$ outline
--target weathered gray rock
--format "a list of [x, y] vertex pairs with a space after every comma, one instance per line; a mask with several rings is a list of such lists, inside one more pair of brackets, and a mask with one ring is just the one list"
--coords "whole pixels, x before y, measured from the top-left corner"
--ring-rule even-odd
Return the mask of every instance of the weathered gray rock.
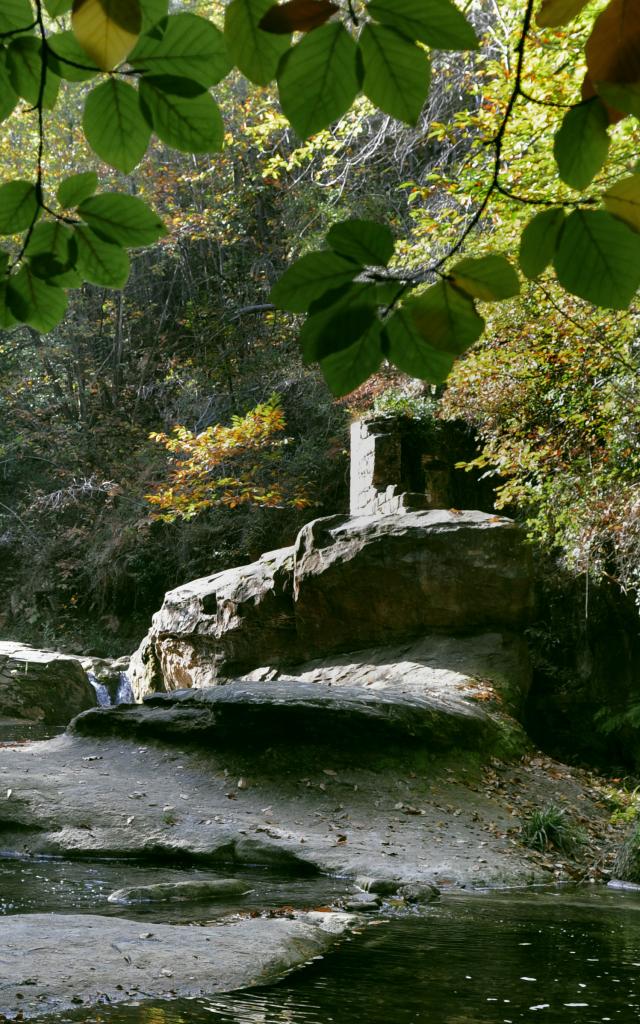
[[611, 872], [616, 881], [629, 883], [640, 884], [640, 827], [636, 825], [627, 837], [612, 867]]
[[56, 652], [42, 651], [17, 643], [7, 641], [0, 643], [0, 723], [12, 720], [39, 724], [49, 728], [64, 727], [77, 714], [96, 705], [96, 697], [79, 660]]
[[[442, 750], [456, 747], [487, 751], [499, 748], [503, 738], [502, 722], [486, 711], [483, 704], [466, 701], [453, 690], [433, 694], [427, 691], [421, 696], [384, 690], [306, 682], [285, 678], [267, 682], [234, 681], [226, 685], [149, 696], [143, 706], [123, 706], [86, 712], [75, 719], [69, 730], [83, 736], [124, 736], [142, 739], [189, 740], [215, 748], [231, 746], [239, 749], [271, 746], [280, 743], [323, 744], [339, 749], [416, 742], [427, 749]], [[508, 741], [518, 732], [514, 722], [509, 725]], [[521, 750], [526, 746], [525, 736], [520, 734]]]
[[509, 519], [478, 512], [420, 511], [394, 515], [354, 518], [335, 516], [308, 523], [298, 535], [295, 551], [294, 593], [297, 634], [304, 649], [321, 654], [389, 644], [435, 630], [451, 632], [494, 629], [520, 629], [526, 623], [532, 604], [530, 561], [521, 530]]
[[263, 554], [257, 562], [190, 582], [166, 594], [162, 608], [153, 618], [151, 630], [132, 659], [129, 672], [137, 700], [152, 692], [210, 685], [220, 678], [241, 674], [260, 665], [269, 665], [300, 659], [301, 653], [297, 646], [292, 600], [293, 582], [293, 548], [285, 548]]
[[18, 1013], [28, 1019], [101, 1003], [114, 1004], [132, 999], [208, 995], [268, 982], [326, 950], [347, 931], [354, 918], [340, 913], [301, 913], [282, 918], [247, 918], [213, 926], [143, 925], [138, 921], [94, 915], [59, 915], [37, 914], [2, 917], [2, 956], [0, 960], [0, 1013], [11, 1018]]
[[108, 902], [122, 904], [130, 904], [152, 902], [165, 902], [197, 900], [201, 902], [229, 897], [245, 895], [251, 890], [245, 881], [231, 879], [198, 879], [189, 881], [157, 883], [119, 889], [109, 895]]

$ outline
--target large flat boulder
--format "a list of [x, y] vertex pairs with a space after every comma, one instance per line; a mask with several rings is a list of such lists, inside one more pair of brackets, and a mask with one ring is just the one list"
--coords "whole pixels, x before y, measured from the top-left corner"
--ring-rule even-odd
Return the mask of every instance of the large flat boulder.
[[2, 956], [0, 960], [0, 1013], [30, 1019], [91, 1005], [130, 1002], [132, 998], [166, 998], [174, 996], [197, 996], [225, 992], [275, 980], [285, 972], [326, 951], [347, 930], [352, 919], [344, 913], [299, 913], [280, 918], [246, 918], [212, 926], [159, 924], [95, 915], [33, 914], [2, 917]]
[[130, 663], [129, 674], [137, 700], [152, 692], [210, 685], [220, 678], [241, 674], [259, 665], [275, 664], [301, 657], [297, 647], [293, 605], [293, 548], [289, 547], [266, 553], [254, 563], [225, 571], [190, 582], [167, 593], [161, 609], [153, 617], [151, 630]]
[[330, 517], [307, 524], [298, 535], [295, 552], [294, 591], [296, 627], [302, 648], [320, 654], [388, 644], [435, 630], [451, 633], [487, 629], [520, 629], [527, 623], [532, 601], [530, 559], [522, 534], [514, 522], [503, 517], [472, 511], [463, 512], [436, 510], [372, 517]]
[[79, 660], [56, 652], [38, 650], [18, 643], [8, 641], [0, 643], [0, 725], [6, 724], [3, 734], [10, 730], [12, 722], [26, 722], [52, 729], [63, 727], [77, 714], [96, 705], [96, 695]]

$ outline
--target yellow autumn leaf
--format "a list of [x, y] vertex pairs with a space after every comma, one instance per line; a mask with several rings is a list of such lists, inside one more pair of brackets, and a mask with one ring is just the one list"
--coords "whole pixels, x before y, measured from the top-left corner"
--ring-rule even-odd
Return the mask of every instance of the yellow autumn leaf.
[[91, 59], [103, 70], [110, 70], [122, 62], [134, 47], [140, 34], [142, 19], [139, 0], [74, 0], [72, 12], [72, 26], [76, 39]]
[[640, 174], [635, 174], [621, 180], [611, 187], [603, 196], [604, 203], [609, 213], [623, 220], [637, 231], [640, 231]]
[[578, 15], [590, 0], [544, 0], [537, 15], [537, 24], [541, 27], [553, 27], [564, 25]]

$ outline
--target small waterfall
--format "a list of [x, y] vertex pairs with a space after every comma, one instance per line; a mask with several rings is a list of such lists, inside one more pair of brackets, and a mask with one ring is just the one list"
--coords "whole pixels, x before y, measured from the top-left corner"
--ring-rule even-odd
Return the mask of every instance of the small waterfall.
[[111, 706], [111, 699], [108, 688], [99, 681], [93, 672], [88, 671], [87, 676], [96, 693], [97, 702], [100, 707], [107, 707]]
[[114, 703], [117, 705], [122, 704], [132, 704], [136, 702], [129, 676], [126, 672], [119, 672], [119, 680]]

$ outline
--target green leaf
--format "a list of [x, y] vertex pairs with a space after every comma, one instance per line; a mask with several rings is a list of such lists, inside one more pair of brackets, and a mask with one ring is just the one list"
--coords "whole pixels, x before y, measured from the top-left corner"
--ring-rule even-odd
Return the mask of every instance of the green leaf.
[[384, 324], [383, 336], [386, 340], [386, 353], [389, 360], [400, 370], [420, 379], [425, 379], [437, 384], [443, 382], [448, 376], [455, 359], [454, 355], [437, 349], [427, 343], [422, 335], [417, 329], [411, 316], [405, 307], [400, 307]]
[[561, 207], [545, 210], [535, 215], [523, 230], [520, 243], [519, 261], [522, 271], [528, 278], [533, 279], [543, 272], [552, 260], [555, 252], [558, 236], [566, 215]]
[[279, 308], [295, 312], [305, 312], [312, 302], [320, 298], [325, 294], [353, 280], [363, 268], [335, 253], [327, 250], [322, 250], [304, 255], [288, 269], [273, 287], [270, 294], [271, 301]]
[[58, 17], [72, 10], [73, 0], [45, 0], [45, 7], [48, 14], [52, 17]]
[[77, 257], [77, 246], [72, 231], [58, 220], [38, 224], [32, 233], [25, 252], [34, 275], [57, 286], [70, 287], [78, 286], [82, 280], [75, 268]]
[[[218, 151], [222, 148], [224, 137], [224, 127], [219, 109], [209, 93], [201, 91], [199, 95], [194, 94], [193, 87], [203, 89], [199, 84], [186, 79], [162, 76], [142, 78], [139, 89], [141, 110], [145, 118], [157, 135], [167, 144], [181, 151], [192, 153], [209, 153]], [[191, 95], [185, 93], [188, 84], [192, 87]]]
[[94, 232], [106, 241], [123, 246], [132, 247], [145, 246], [153, 243], [166, 234], [166, 229], [160, 218], [141, 200], [136, 197], [119, 193], [104, 193], [85, 200], [78, 208], [79, 213]]
[[35, 21], [34, 12], [29, 0], [2, 0], [0, 7], [0, 33], [12, 32], [19, 29], [26, 29], [30, 26], [33, 26]]
[[381, 325], [378, 321], [353, 344], [324, 358], [320, 363], [320, 367], [327, 383], [333, 394], [339, 397], [351, 392], [378, 370], [383, 358], [381, 343]]
[[0, 234], [16, 234], [30, 227], [38, 210], [38, 205], [36, 188], [31, 182], [20, 180], [14, 180], [0, 187]]
[[61, 289], [50, 285], [36, 276], [30, 266], [26, 265], [16, 274], [9, 279], [7, 287], [7, 304], [11, 313], [18, 319], [43, 333], [47, 333], [57, 326], [64, 317], [67, 306], [67, 294]]
[[591, 211], [575, 210], [568, 217], [562, 229], [555, 255], [554, 264], [558, 280], [567, 291], [604, 308], [627, 309], [640, 284], [640, 236], [615, 217], [602, 210]]
[[451, 268], [450, 275], [455, 286], [474, 298], [484, 301], [498, 301], [517, 296], [520, 291], [520, 284], [517, 273], [505, 257], [495, 254], [491, 254], [484, 257], [463, 259]]
[[591, 182], [606, 160], [610, 141], [607, 133], [608, 115], [606, 109], [600, 100], [596, 97], [570, 109], [565, 116], [554, 141], [554, 154], [561, 179], [567, 184], [576, 189], [582, 190]]
[[78, 268], [90, 282], [112, 288], [122, 288], [128, 277], [130, 264], [128, 255], [121, 246], [106, 242], [89, 228], [79, 225], [74, 228], [74, 233], [78, 251]]
[[169, 0], [140, 0], [140, 6], [142, 14], [142, 32], [147, 32], [151, 27], [155, 25], [167, 16], [169, 7]]
[[17, 324], [19, 320], [10, 310], [7, 302], [8, 298], [8, 281], [3, 281], [0, 285], [0, 329], [8, 329]]
[[453, 287], [446, 281], [440, 281], [420, 295], [405, 301], [402, 308], [411, 319], [415, 328], [427, 343], [438, 350], [458, 355], [465, 351], [481, 335], [485, 325], [483, 320], [476, 311], [473, 301]]
[[332, 353], [349, 346], [371, 326], [375, 319], [376, 309], [375, 296], [376, 286], [372, 284], [355, 283], [346, 285], [326, 293], [319, 299], [310, 304], [308, 316], [300, 332], [299, 338], [304, 360], [308, 364], [322, 359]]
[[74, 82], [91, 80], [100, 70], [84, 51], [76, 39], [72, 31], [64, 31], [52, 35], [48, 38], [49, 50], [49, 63], [53, 71], [62, 79]]
[[72, 11], [72, 29], [82, 48], [102, 70], [109, 71], [121, 63], [133, 49], [140, 34], [142, 23], [142, 14], [139, 0], [74, 0]]
[[56, 195], [59, 203], [63, 208], [74, 208], [95, 193], [98, 185], [98, 176], [96, 172], [90, 171], [71, 175], [63, 180], [58, 187]]
[[231, 68], [224, 36], [208, 19], [189, 13], [168, 16], [161, 39], [143, 35], [127, 60], [136, 68], [153, 75], [174, 75], [194, 79], [208, 87], [217, 83], [228, 74]]
[[6, 120], [12, 113], [18, 101], [18, 96], [12, 86], [7, 68], [6, 57], [6, 51], [0, 51], [0, 122]]
[[476, 49], [479, 44], [474, 29], [464, 16], [450, 0], [370, 0], [366, 8], [370, 16], [379, 21], [396, 29], [408, 38], [420, 41], [437, 49], [457, 50]]
[[284, 57], [278, 70], [278, 82], [280, 101], [283, 111], [299, 136], [305, 138], [329, 126], [349, 109], [359, 90], [356, 61], [357, 49], [353, 39], [340, 22], [326, 24], [304, 36]]
[[636, 173], [615, 183], [603, 196], [604, 203], [608, 212], [624, 221], [636, 231], [640, 232], [640, 173]]
[[599, 96], [614, 109], [640, 118], [640, 82], [624, 83], [597, 83], [597, 91]]
[[137, 89], [111, 76], [93, 89], [86, 98], [83, 119], [83, 126], [87, 141], [96, 154], [107, 163], [126, 174], [130, 173], [137, 165], [145, 154], [151, 135], [151, 130], [141, 112]]
[[260, 85], [266, 85], [275, 77], [280, 59], [289, 48], [290, 36], [280, 36], [271, 34], [260, 29], [259, 23], [265, 13], [271, 8], [273, 0], [234, 0], [226, 7], [224, 32], [231, 58], [242, 73], [254, 83]]
[[[40, 98], [42, 70], [42, 61], [41, 57], [42, 43], [33, 36], [21, 36], [11, 41], [7, 54], [7, 63], [11, 84], [14, 90], [31, 105], [36, 106]], [[42, 97], [42, 106], [46, 109], [54, 108], [56, 102], [60, 81], [59, 77], [48, 67], [45, 74], [45, 85]]]
[[363, 91], [368, 98], [383, 111], [411, 125], [417, 123], [429, 91], [431, 72], [429, 59], [425, 51], [392, 28], [368, 23], [360, 36], [359, 45], [364, 65]]
[[333, 225], [326, 236], [326, 240], [333, 250], [345, 257], [356, 261], [359, 265], [386, 266], [394, 252], [394, 240], [389, 228], [376, 222], [353, 218]]

